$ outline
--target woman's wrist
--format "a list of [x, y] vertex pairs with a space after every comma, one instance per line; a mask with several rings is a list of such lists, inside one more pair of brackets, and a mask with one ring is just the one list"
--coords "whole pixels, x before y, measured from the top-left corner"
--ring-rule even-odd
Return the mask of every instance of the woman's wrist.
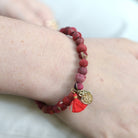
[[[0, 17], [1, 34], [2, 34], [1, 40], [0, 55], [1, 63], [0, 75], [1, 73], [0, 86], [1, 90], [0, 93], [7, 94], [11, 94], [16, 95], [23, 96], [51, 103], [53, 103], [57, 101], [68, 93], [73, 85], [74, 77], [75, 70], [78, 68], [74, 66], [78, 61], [77, 54], [75, 50], [74, 44], [71, 39], [58, 32], [46, 29], [42, 27], [38, 27], [34, 25], [27, 24], [23, 22], [3, 17]], [[6, 35], [6, 40], [5, 38]]]
[[[35, 82], [33, 77], [31, 80], [33, 81], [30, 84], [33, 93], [35, 94], [36, 98], [35, 97], [33, 98], [50, 104], [54, 104], [65, 96], [68, 95], [75, 82], [75, 78], [74, 77], [78, 67], [76, 67], [76, 65], [78, 62], [79, 61], [78, 56], [75, 49], [76, 48], [74, 42], [66, 36], [58, 32], [53, 31], [48, 37], [48, 41], [47, 46], [43, 46], [46, 47], [47, 47], [47, 51], [44, 56], [45, 60], [42, 61], [44, 62], [40, 64], [40, 67], [38, 72], [40, 72], [36, 81]], [[43, 49], [41, 49], [39, 50], [43, 52]], [[37, 74], [37, 72], [34, 72], [34, 74]], [[40, 73], [43, 72], [42, 74]], [[45, 71], [44, 69], [45, 67]]]

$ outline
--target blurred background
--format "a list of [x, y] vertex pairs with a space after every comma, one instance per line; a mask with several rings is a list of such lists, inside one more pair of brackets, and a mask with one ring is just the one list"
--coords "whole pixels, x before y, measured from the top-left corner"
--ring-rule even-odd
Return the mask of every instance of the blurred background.
[[46, 3], [51, 7], [55, 14], [60, 27], [67, 26], [67, 25], [71, 26], [75, 26], [82, 32], [85, 37], [125, 37], [131, 39], [135, 41], [138, 41], [138, 1], [136, 0], [68, 0], [70, 1], [64, 0], [40, 0]]

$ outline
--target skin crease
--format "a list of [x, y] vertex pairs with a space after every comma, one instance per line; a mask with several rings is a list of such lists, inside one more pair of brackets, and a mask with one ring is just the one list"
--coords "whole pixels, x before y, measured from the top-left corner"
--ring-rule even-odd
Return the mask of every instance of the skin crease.
[[[124, 39], [84, 39], [88, 49], [88, 60], [89, 62], [87, 78], [84, 84], [84, 89], [91, 91], [94, 98], [93, 103], [88, 106], [83, 112], [76, 114], [68, 110], [56, 115], [71, 127], [85, 135], [89, 138], [137, 138], [138, 136], [138, 94], [138, 62], [137, 58], [138, 52], [138, 44], [134, 42]], [[23, 96], [25, 97], [43, 101], [49, 104], [53, 104], [61, 98], [68, 94], [74, 83], [74, 76], [77, 71], [78, 65], [77, 67], [78, 61], [77, 54], [75, 50], [75, 46], [71, 39], [58, 32], [19, 21], [2, 17], [0, 17], [0, 61], [0, 94], [9, 94]]]

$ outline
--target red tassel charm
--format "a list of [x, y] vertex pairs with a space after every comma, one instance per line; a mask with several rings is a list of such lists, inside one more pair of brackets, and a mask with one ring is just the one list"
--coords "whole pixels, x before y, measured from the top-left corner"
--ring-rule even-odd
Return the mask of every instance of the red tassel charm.
[[80, 112], [86, 108], [87, 106], [88, 105], [83, 103], [78, 99], [78, 95], [75, 93], [73, 94], [74, 98], [74, 99], [71, 104], [72, 106], [72, 112], [76, 113]]

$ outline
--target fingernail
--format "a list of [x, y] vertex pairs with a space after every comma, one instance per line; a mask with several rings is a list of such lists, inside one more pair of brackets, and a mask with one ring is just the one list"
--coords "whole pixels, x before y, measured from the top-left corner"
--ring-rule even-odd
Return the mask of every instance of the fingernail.
[[44, 25], [52, 29], [57, 30], [58, 30], [58, 25], [56, 21], [54, 20], [48, 20], [44, 22]]

